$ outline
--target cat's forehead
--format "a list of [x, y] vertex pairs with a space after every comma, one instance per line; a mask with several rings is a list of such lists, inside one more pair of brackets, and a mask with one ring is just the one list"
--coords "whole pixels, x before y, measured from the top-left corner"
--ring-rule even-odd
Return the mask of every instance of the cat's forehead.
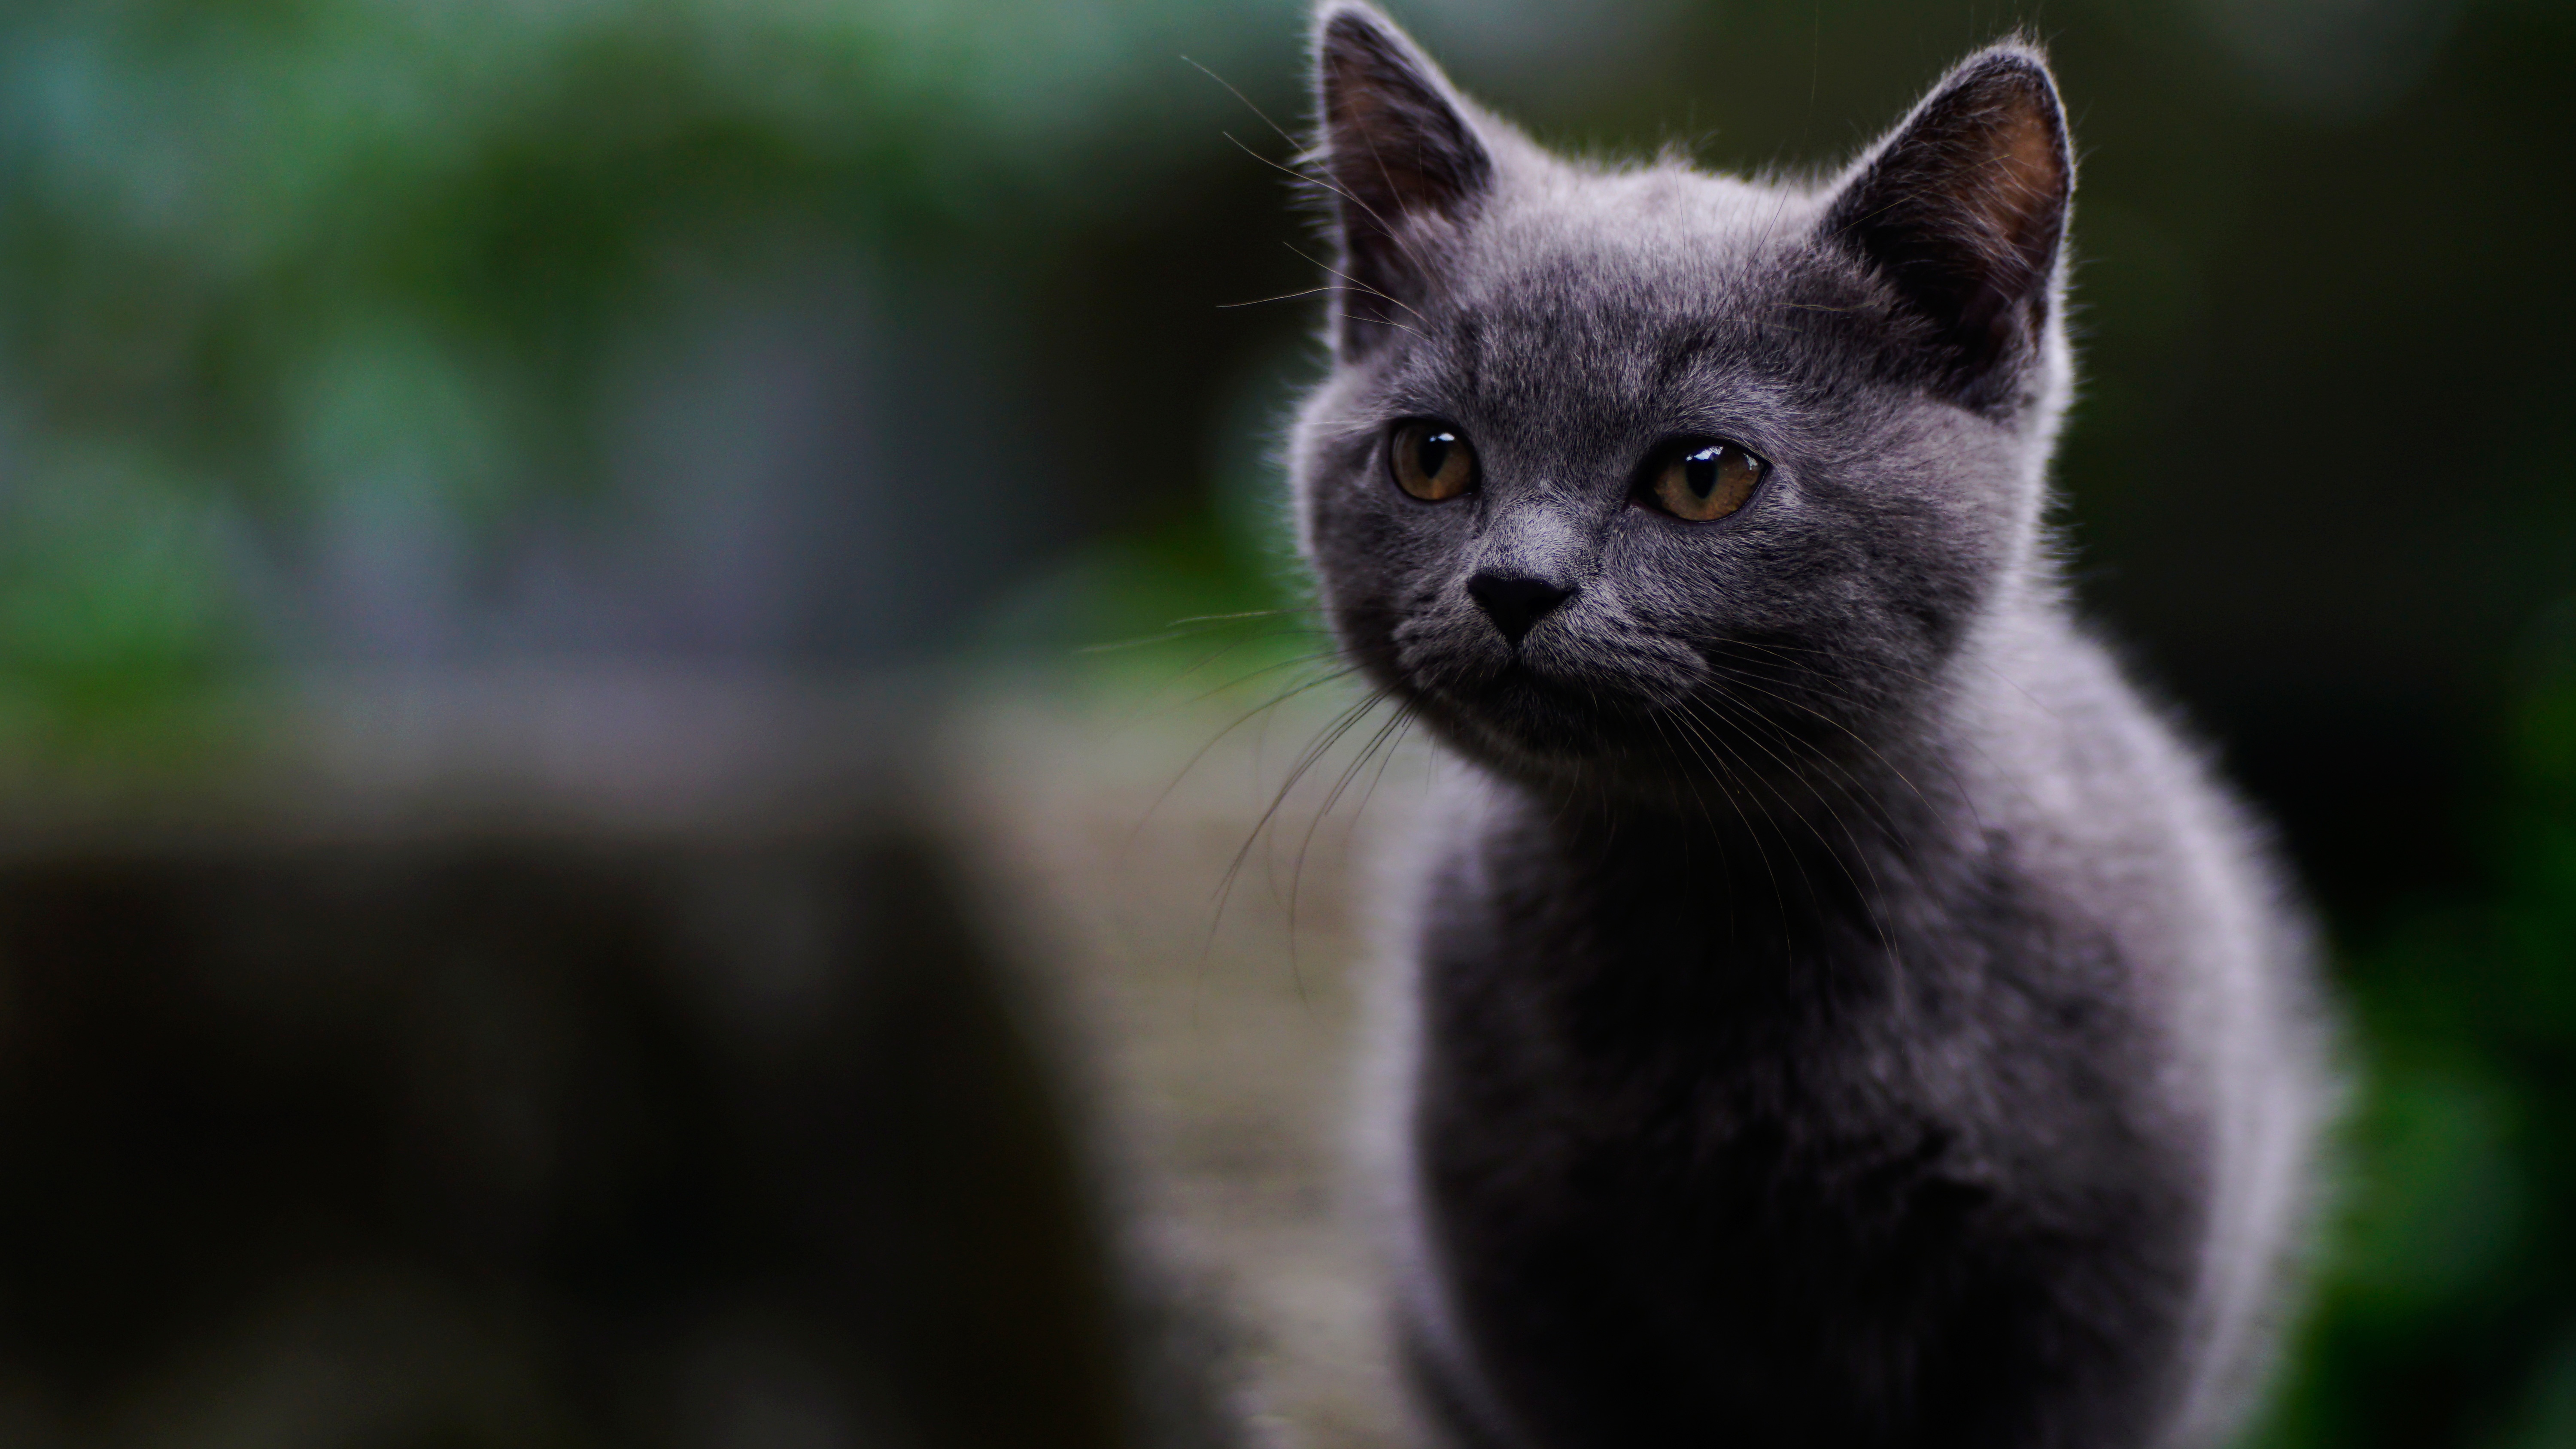
[[1820, 203], [1809, 189], [1739, 180], [1671, 164], [1605, 173], [1553, 164], [1506, 180], [1476, 221], [1466, 259], [1468, 281], [1502, 281], [1514, 270], [1563, 260], [1590, 265], [1606, 275], [1621, 273], [1679, 281], [1777, 250], [1782, 240], [1806, 232]]
[[1511, 189], [1478, 220], [1443, 295], [1415, 320], [1428, 345], [1412, 350], [1413, 378], [1507, 404], [1538, 400], [1500, 394], [1546, 393], [1561, 407], [1583, 395], [1607, 403], [1653, 390], [1706, 355], [1745, 357], [1814, 289], [1801, 273], [1817, 203], [1806, 193], [1661, 167], [1611, 175], [1564, 172]]
[[1499, 319], [1524, 311], [1546, 313], [1570, 303], [1597, 311], [1698, 309], [1729, 299], [1774, 273], [1779, 259], [1811, 226], [1817, 203], [1806, 191], [1698, 173], [1679, 166], [1603, 174], [1560, 167], [1503, 187], [1474, 227], [1453, 279], [1455, 301]]

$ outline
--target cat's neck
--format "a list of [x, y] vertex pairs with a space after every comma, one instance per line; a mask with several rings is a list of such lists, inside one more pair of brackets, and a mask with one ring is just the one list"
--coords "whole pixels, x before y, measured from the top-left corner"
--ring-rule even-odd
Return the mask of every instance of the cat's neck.
[[[1973, 737], [1995, 691], [2010, 687], [1979, 652], [1957, 657], [1958, 681], [1931, 692], [1899, 728], [1836, 737], [1838, 747], [1797, 753], [1776, 742], [1767, 750], [1747, 736], [1693, 754], [1692, 768], [1612, 782], [1604, 771], [1537, 780], [1489, 776], [1488, 867], [1505, 873], [1512, 887], [1552, 898], [1551, 914], [1570, 926], [1598, 928], [1618, 937], [1677, 901], [1685, 913], [1716, 910], [1745, 941], [1783, 940], [1801, 957], [1822, 942], [1883, 943], [1907, 921], [1935, 921], [1972, 902], [1989, 881], [1994, 823], [1979, 812], [1980, 781], [1992, 775], [1994, 750]], [[1855, 955], [1879, 958], [1875, 945]]]
[[1909, 856], [1938, 844], [1965, 808], [1955, 741], [1938, 731], [1915, 730], [1841, 739], [1830, 749], [1758, 739], [1748, 732], [1721, 738], [1650, 774], [1572, 771], [1543, 779], [1497, 780], [1496, 787], [1516, 799], [1516, 816], [1572, 856], [1593, 856], [1620, 850], [1622, 837], [1674, 845], [1803, 863], [1808, 856], [1855, 865], [1890, 855]]

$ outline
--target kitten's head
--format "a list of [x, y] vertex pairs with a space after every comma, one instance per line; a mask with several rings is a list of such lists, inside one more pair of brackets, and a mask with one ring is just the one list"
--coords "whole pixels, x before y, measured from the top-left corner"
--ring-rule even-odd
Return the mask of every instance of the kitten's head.
[[1614, 172], [1557, 159], [1462, 99], [1409, 41], [1365, 5], [1331, 0], [1317, 25], [1320, 167], [1338, 244], [1331, 340], [1336, 366], [1301, 414], [1292, 451], [1301, 538], [1343, 648], [1462, 750], [1515, 775], [1668, 782], [1677, 771], [1795, 772], [1917, 710], [1980, 619], [2011, 600], [2033, 572], [2048, 449], [2068, 383], [2058, 296], [2072, 164], [2062, 113], [2042, 56], [2021, 44], [1974, 55], [1841, 177], [1817, 189], [1706, 176], [1674, 163]]

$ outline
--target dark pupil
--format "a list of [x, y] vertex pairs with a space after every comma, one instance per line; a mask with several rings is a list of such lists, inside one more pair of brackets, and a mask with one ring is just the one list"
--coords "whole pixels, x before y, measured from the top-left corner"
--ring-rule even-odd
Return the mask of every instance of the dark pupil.
[[1455, 441], [1454, 435], [1444, 431], [1425, 434], [1417, 448], [1417, 465], [1425, 479], [1439, 477]]
[[1718, 482], [1719, 464], [1724, 452], [1723, 447], [1707, 447], [1692, 453], [1685, 458], [1685, 473], [1687, 486], [1694, 497], [1704, 500], [1711, 495]]

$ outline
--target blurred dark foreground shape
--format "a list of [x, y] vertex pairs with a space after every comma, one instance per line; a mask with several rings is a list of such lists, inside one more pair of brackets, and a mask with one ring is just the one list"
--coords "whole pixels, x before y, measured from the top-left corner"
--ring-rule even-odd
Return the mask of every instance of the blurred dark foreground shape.
[[[1143, 1438], [1129, 1298], [1112, 1263], [1069, 1108], [1015, 977], [997, 967], [940, 851], [900, 800], [901, 748], [856, 769], [866, 709], [806, 689], [763, 700], [637, 688], [526, 690], [497, 715], [477, 697], [311, 700], [254, 791], [148, 824], [37, 810], [0, 867], [0, 1445], [328, 1449], [548, 1445], [817, 1449], [864, 1445], [1113, 1445]], [[328, 783], [334, 762], [407, 789], [362, 800]], [[410, 724], [397, 761], [378, 727], [392, 707]], [[549, 756], [541, 740], [591, 740], [591, 750]]]

